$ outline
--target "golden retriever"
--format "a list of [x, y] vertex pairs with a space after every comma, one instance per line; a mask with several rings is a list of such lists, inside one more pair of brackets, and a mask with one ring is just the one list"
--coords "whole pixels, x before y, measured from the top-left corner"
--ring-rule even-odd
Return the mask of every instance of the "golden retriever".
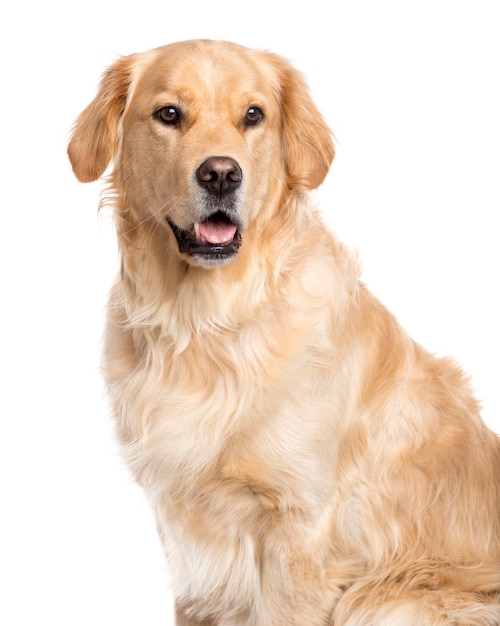
[[125, 458], [152, 505], [170, 570], [178, 625], [259, 626], [500, 625], [500, 441], [485, 427], [465, 376], [451, 360], [436, 358], [417, 345], [360, 281], [357, 261], [329, 232], [306, 196], [323, 182], [335, 153], [331, 133], [312, 101], [302, 76], [279, 56], [225, 42], [202, 40], [178, 43], [121, 58], [106, 71], [96, 97], [76, 120], [68, 155], [80, 181], [98, 180], [112, 161], [107, 201], [114, 204], [122, 269], [111, 293], [105, 343], [104, 370]]

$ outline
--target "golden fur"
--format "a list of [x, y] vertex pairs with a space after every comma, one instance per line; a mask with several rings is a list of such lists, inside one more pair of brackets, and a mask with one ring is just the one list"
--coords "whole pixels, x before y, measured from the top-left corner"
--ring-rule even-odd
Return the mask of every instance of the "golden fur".
[[[77, 120], [68, 152], [76, 175], [82, 182], [98, 179], [112, 160], [110, 183], [122, 260], [121, 272], [111, 294], [103, 366], [125, 457], [152, 504], [171, 573], [179, 625], [257, 626], [500, 625], [500, 442], [484, 425], [466, 379], [452, 361], [433, 357], [408, 337], [395, 320], [361, 283], [356, 261], [325, 227], [306, 195], [323, 182], [334, 154], [331, 133], [311, 100], [302, 77], [281, 57], [223, 42], [190, 41], [119, 59], [105, 74], [97, 96]], [[236, 184], [234, 215], [242, 236], [241, 249], [229, 258], [180, 252], [171, 223], [194, 238], [194, 226], [206, 218], [209, 194], [195, 178], [201, 163], [215, 156], [238, 163], [243, 177]]]

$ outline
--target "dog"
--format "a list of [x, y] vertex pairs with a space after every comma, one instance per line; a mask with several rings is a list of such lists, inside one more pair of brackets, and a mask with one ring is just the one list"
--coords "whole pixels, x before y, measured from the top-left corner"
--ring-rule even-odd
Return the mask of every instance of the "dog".
[[113, 204], [122, 266], [110, 295], [104, 347], [103, 370], [125, 459], [152, 506], [170, 571], [178, 626], [375, 626], [500, 625], [500, 440], [484, 424], [467, 379], [453, 360], [434, 357], [413, 341], [362, 283], [357, 260], [326, 227], [309, 194], [324, 181], [334, 156], [333, 134], [312, 101], [304, 77], [279, 55], [218, 41], [194, 39], [119, 58], [104, 74], [96, 97], [77, 119], [67, 151], [75, 174], [83, 183], [100, 178], [112, 162], [105, 201]]

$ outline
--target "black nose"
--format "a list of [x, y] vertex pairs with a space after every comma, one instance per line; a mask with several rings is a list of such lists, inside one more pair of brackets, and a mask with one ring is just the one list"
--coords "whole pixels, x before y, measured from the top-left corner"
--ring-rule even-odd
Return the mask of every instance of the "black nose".
[[236, 190], [241, 183], [242, 177], [242, 172], [240, 167], [234, 159], [227, 157], [217, 157], [210, 157], [203, 162], [196, 171], [196, 176], [199, 184], [209, 192], [219, 195], [227, 194]]

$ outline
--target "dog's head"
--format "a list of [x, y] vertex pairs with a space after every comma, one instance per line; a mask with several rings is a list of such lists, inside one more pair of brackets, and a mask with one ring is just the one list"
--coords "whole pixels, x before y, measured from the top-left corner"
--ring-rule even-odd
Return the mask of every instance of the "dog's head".
[[314, 189], [323, 182], [334, 155], [331, 133], [312, 101], [301, 75], [275, 54], [250, 50], [234, 44], [201, 40], [173, 44], [141, 54], [121, 58], [106, 71], [96, 97], [77, 119], [68, 151], [75, 174], [83, 182], [94, 181], [102, 175], [110, 162], [114, 161], [113, 184], [129, 211], [135, 212], [138, 225], [149, 220], [165, 230], [165, 238], [176, 239], [179, 252], [190, 263], [207, 267], [226, 264], [236, 257], [246, 229], [250, 228], [265, 207], [276, 206], [283, 193]]

